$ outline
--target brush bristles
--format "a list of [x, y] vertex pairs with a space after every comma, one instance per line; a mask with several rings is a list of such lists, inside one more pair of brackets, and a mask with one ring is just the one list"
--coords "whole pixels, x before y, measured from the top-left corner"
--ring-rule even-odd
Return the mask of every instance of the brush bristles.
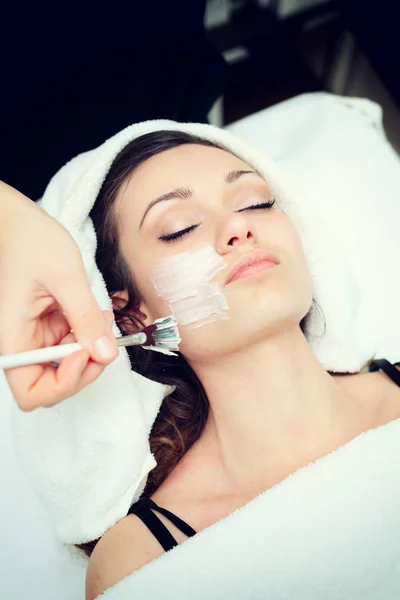
[[151, 325], [147, 327], [143, 330], [147, 336], [146, 346], [142, 347], [146, 349], [157, 350], [166, 354], [173, 354], [173, 351], [179, 351], [179, 344], [181, 340], [178, 329], [176, 320], [172, 315], [164, 318], [158, 319]]

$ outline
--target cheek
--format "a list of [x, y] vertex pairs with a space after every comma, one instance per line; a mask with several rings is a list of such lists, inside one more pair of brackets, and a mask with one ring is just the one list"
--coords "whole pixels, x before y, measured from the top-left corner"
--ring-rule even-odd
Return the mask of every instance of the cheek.
[[143, 301], [145, 302], [148, 313], [153, 320], [171, 315], [171, 311], [167, 301], [159, 296], [156, 291], [151, 281], [146, 287], [142, 296]]
[[229, 308], [225, 297], [218, 284], [209, 282], [221, 270], [227, 267], [226, 263], [211, 246], [205, 246], [194, 250], [171, 256], [153, 265], [152, 272], [152, 281], [157, 294], [162, 299], [167, 302], [171, 313], [176, 319], [179, 324], [193, 328], [197, 328], [220, 319], [227, 318], [226, 312]]
[[168, 303], [157, 295], [157, 293], [151, 278], [151, 269], [152, 263], [151, 261], [145, 262], [142, 257], [142, 260], [135, 259], [131, 262], [135, 264], [131, 271], [135, 288], [136, 288], [142, 304], [142, 310], [146, 313], [147, 317], [153, 321], [158, 318], [164, 317], [170, 314]]
[[288, 217], [280, 213], [278, 218], [274, 226], [274, 238], [278, 247], [280, 247], [285, 256], [288, 263], [292, 266], [295, 271], [298, 271], [300, 277], [307, 280], [308, 266], [300, 236], [297, 230]]
[[299, 304], [303, 306], [308, 310], [311, 305], [312, 299], [312, 291], [313, 287], [310, 272], [301, 239], [296, 230], [294, 228], [291, 238], [292, 241], [291, 250], [292, 274], [295, 287], [299, 291], [297, 293]]

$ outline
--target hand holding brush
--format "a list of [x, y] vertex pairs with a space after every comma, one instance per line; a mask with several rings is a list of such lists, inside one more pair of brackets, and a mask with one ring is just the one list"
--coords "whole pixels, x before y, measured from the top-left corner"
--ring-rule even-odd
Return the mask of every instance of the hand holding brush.
[[[12, 187], [0, 182], [0, 355], [7, 356], [42, 350], [59, 345], [67, 347], [70, 342], [79, 342], [80, 348], [64, 358], [58, 368], [47, 363], [5, 368], [4, 374], [17, 405], [24, 411], [31, 411], [39, 407], [52, 406], [76, 394], [99, 377], [104, 370], [119, 354], [118, 343], [107, 322], [107, 317], [114, 317], [111, 311], [102, 311], [92, 292], [79, 248], [67, 229], [38, 205]], [[99, 350], [106, 348], [103, 341], [108, 342], [110, 350], [107, 354], [101, 354]]]
[[[116, 338], [117, 346], [141, 346], [146, 349], [156, 351], [170, 355], [177, 355], [173, 352], [179, 350], [179, 343], [180, 341], [176, 320], [171, 316], [165, 318], [157, 319], [154, 323], [135, 334], [118, 337]], [[4, 356], [0, 356], [0, 369], [6, 369], [28, 365], [50, 362], [57, 367], [56, 359], [64, 358], [84, 348], [78, 342], [69, 344], [62, 344]]]

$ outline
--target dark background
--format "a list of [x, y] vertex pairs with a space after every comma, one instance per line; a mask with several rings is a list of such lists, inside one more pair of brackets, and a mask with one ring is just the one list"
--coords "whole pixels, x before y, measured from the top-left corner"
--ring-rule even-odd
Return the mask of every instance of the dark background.
[[[400, 148], [399, 122], [400, 84], [397, 65], [398, 45], [395, 1], [382, 0], [378, 5], [357, 0], [299, 0], [297, 9], [288, 14], [279, 0], [175, 0], [150, 2], [124, 1], [105, 4], [90, 2], [69, 2], [3, 3], [1, 10], [0, 178], [35, 200], [41, 196], [49, 180], [62, 165], [77, 154], [93, 148], [118, 131], [134, 122], [155, 118], [207, 122], [222, 126], [300, 93], [323, 90], [339, 94], [368, 97], [382, 104], [389, 138], [396, 148]], [[224, 3], [226, 19], [217, 18]]]

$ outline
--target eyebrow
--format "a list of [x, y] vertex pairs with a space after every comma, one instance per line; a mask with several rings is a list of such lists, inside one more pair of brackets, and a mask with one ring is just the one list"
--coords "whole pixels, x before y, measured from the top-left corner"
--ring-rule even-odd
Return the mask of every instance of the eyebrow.
[[[151, 201], [144, 213], [140, 222], [139, 229], [141, 229], [145, 218], [150, 210], [157, 204], [161, 202], [170, 200], [175, 199], [179, 199], [183, 200], [191, 198], [195, 194], [189, 188], [179, 187], [173, 190], [162, 195]], [[225, 177], [226, 183], [231, 184], [235, 182], [244, 175], [251, 174], [255, 175], [263, 179], [256, 171], [248, 170], [233, 170], [228, 173]]]

